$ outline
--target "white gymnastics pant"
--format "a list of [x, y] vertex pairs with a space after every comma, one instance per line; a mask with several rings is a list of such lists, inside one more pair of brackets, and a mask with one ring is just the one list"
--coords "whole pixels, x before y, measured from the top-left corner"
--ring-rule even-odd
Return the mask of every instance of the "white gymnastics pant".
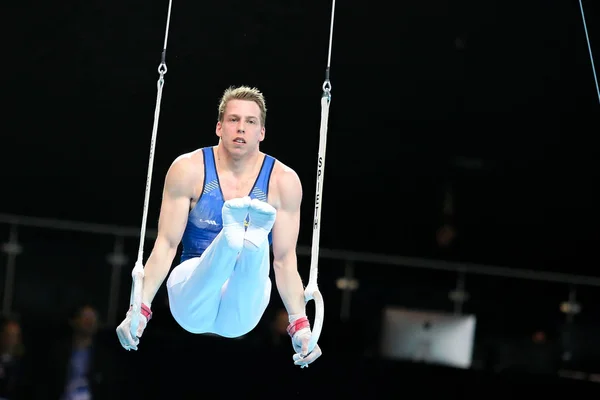
[[174, 318], [183, 329], [196, 334], [211, 333], [230, 338], [242, 336], [254, 329], [262, 317], [270, 300], [272, 284], [269, 275], [270, 265], [268, 240], [264, 240], [262, 246], [253, 251], [242, 248], [241, 252], [237, 249], [232, 249], [221, 231], [201, 256], [184, 261], [173, 269], [166, 283], [169, 299], [170, 310]]

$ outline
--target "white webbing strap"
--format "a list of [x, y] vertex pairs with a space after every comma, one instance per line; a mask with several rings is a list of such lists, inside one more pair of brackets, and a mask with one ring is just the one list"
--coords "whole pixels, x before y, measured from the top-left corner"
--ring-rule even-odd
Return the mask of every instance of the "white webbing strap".
[[313, 231], [309, 282], [304, 293], [306, 302], [313, 300], [315, 301], [315, 316], [312, 328], [312, 336], [309, 345], [309, 353], [313, 350], [319, 339], [322, 329], [324, 317], [324, 301], [317, 284], [318, 272], [321, 214], [323, 202], [323, 187], [327, 138], [328, 127], [329, 109], [331, 101], [331, 92], [330, 71], [332, 48], [334, 18], [335, 12], [335, 0], [333, 0], [331, 16], [328, 57], [326, 71], [326, 76], [323, 86], [323, 93], [321, 99], [321, 119], [319, 148], [317, 164], [317, 169]]
[[592, 70], [596, 88], [598, 99], [600, 103], [600, 88], [595, 67], [590, 38], [589, 35], [583, 5], [582, 0], [579, 0], [580, 12], [581, 10], [583, 24], [590, 58]]
[[146, 232], [147, 218], [151, 188], [152, 174], [156, 142], [164, 81], [164, 77], [167, 72], [166, 59], [166, 52], [172, 5], [172, 0], [170, 0], [168, 8], [165, 37], [161, 57], [161, 61], [158, 68], [159, 78], [157, 82], [157, 96], [155, 109], [154, 120], [150, 146], [150, 151], [144, 200], [137, 260], [132, 271], [132, 286], [130, 302], [133, 311], [132, 315], [131, 332], [136, 333], [141, 312], [144, 273], [143, 260], [143, 252]]

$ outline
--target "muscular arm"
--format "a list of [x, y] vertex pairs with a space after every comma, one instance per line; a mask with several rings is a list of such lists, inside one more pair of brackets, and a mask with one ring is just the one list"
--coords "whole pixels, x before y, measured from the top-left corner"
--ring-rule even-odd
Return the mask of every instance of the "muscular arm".
[[304, 290], [302, 281], [297, 269], [297, 257], [296, 250], [300, 221], [300, 209], [302, 197], [302, 187], [298, 177], [294, 171], [285, 167], [277, 176], [277, 192], [279, 196], [279, 206], [275, 223], [272, 232], [273, 236], [272, 240], [274, 259], [273, 264], [277, 288], [288, 314], [305, 314]]
[[144, 303], [150, 306], [158, 290], [169, 272], [179, 244], [184, 233], [194, 188], [194, 181], [193, 170], [190, 159], [186, 157], [181, 157], [174, 162], [168, 171], [165, 182], [158, 226], [158, 232], [153, 249], [147, 261], [144, 269], [145, 273], [142, 298]]

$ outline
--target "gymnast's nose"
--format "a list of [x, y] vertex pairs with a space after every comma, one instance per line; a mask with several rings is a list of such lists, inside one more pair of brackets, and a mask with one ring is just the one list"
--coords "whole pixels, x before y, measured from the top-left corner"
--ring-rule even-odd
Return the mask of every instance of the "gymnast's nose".
[[245, 133], [245, 126], [244, 122], [240, 121], [238, 124], [237, 131], [239, 133]]

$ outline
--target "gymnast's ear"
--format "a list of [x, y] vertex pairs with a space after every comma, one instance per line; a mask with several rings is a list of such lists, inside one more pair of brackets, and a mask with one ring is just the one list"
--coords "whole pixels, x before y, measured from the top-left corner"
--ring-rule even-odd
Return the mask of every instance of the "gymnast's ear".
[[266, 128], [263, 126], [261, 130], [261, 134], [260, 137], [259, 142], [262, 142], [265, 138]]
[[215, 132], [216, 134], [220, 139], [222, 130], [222, 125], [220, 121], [218, 121], [216, 125], [216, 130]]

